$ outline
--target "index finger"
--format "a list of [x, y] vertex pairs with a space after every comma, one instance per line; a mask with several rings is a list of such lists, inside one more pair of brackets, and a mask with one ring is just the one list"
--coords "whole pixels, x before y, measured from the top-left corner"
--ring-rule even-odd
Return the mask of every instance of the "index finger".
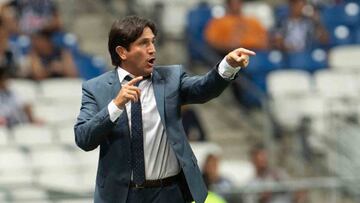
[[256, 53], [250, 50], [243, 48], [238, 48], [240, 49], [236, 49], [236, 53], [239, 54], [245, 54], [253, 56], [257, 54]]
[[126, 84], [128, 85], [133, 85], [142, 80], [143, 78], [143, 76], [139, 76], [139, 77], [134, 78], [130, 81]]

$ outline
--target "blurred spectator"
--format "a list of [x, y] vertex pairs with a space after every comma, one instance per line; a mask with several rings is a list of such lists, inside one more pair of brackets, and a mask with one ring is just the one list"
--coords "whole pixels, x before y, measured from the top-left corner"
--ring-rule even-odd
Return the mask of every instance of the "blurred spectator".
[[12, 51], [9, 46], [8, 35], [7, 29], [4, 26], [2, 18], [0, 18], [0, 66], [5, 67], [7, 67], [8, 70], [7, 70], [11, 77], [12, 76], [16, 76], [17, 74], [17, 65], [15, 62], [14, 55]]
[[217, 193], [222, 193], [222, 192], [230, 190], [233, 186], [232, 182], [224, 177], [221, 176], [219, 172], [219, 167], [220, 157], [214, 154], [209, 154], [206, 158], [203, 167], [203, 175], [205, 183], [208, 187], [208, 189]]
[[298, 138], [299, 138], [302, 150], [302, 154], [305, 160], [309, 162], [311, 162], [313, 158], [314, 153], [309, 142], [309, 137], [311, 136], [312, 132], [311, 125], [312, 127], [312, 121], [310, 117], [306, 116], [300, 120], [300, 124], [297, 130]]
[[6, 29], [10, 37], [11, 36], [19, 33], [19, 27], [17, 21], [17, 12], [15, 8], [12, 0], [4, 0], [3, 3], [0, 4], [0, 17], [2, 18], [3, 24], [3, 25]]
[[196, 112], [193, 108], [190, 107], [185, 105], [186, 106], [182, 106], [181, 110], [183, 126], [186, 134], [189, 141], [206, 141], [207, 139], [206, 133], [205, 132], [203, 128], [199, 118]]
[[320, 17], [318, 13], [310, 4], [306, 4], [306, 0], [288, 0], [289, 8], [289, 13], [287, 17], [283, 19], [279, 19], [279, 25], [275, 28], [273, 44], [274, 48], [291, 52], [295, 52], [307, 50], [313, 48], [316, 46], [323, 46], [328, 44], [329, 38], [328, 34], [326, 30], [321, 22]]
[[0, 70], [0, 126], [3, 125], [8, 127], [12, 127], [15, 125], [28, 122], [35, 123], [42, 123], [33, 117], [31, 109], [31, 106], [24, 101], [17, 95], [8, 88], [7, 82], [8, 80], [7, 67], [1, 65]]
[[30, 72], [30, 77], [36, 80], [38, 80], [55, 77], [77, 77], [77, 70], [74, 61], [70, 52], [64, 49], [57, 47], [52, 41], [52, 32], [42, 30], [32, 35], [32, 50], [30, 53], [30, 64], [31, 68]]
[[250, 49], [256, 50], [260, 50], [267, 49], [268, 43], [267, 31], [262, 25], [256, 18], [242, 15], [242, 0], [226, 0], [226, 4], [227, 10], [225, 16], [219, 18], [215, 18], [210, 21], [207, 26], [205, 32], [205, 37], [208, 43], [214, 48], [222, 54], [232, 50], [237, 47], [244, 47]]
[[[250, 151], [251, 160], [254, 166], [255, 170], [255, 176], [253, 180], [251, 180], [249, 186], [255, 186], [263, 184], [267, 182], [275, 182], [285, 180], [288, 178], [287, 174], [282, 171], [282, 170], [270, 168], [268, 161], [268, 155], [265, 146], [262, 144], [256, 144]], [[266, 191], [261, 193], [260, 193], [255, 196], [252, 202], [265, 203], [291, 203], [291, 195], [284, 193], [274, 193], [270, 191]]]
[[18, 14], [18, 24], [21, 32], [27, 34], [31, 34], [40, 30], [44, 30], [53, 32], [57, 32], [62, 30], [62, 22], [56, 5], [53, 0], [13, 0], [13, 4]]

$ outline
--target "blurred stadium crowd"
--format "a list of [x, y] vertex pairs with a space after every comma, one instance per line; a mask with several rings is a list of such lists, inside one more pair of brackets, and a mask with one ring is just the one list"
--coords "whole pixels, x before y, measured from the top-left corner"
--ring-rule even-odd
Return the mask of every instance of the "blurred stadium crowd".
[[[360, 153], [358, 146], [360, 130], [360, 81], [360, 0], [354, 0], [210, 0], [206, 1], [196, 0], [125, 0], [121, 1], [103, 0], [93, 4], [103, 7], [114, 19], [129, 14], [142, 14], [154, 20], [160, 28], [158, 43], [160, 62], [172, 63], [167, 54], [161, 59], [161, 49], [171, 42], [184, 49], [185, 66], [191, 72], [198, 72], [214, 65], [229, 51], [240, 46], [256, 51], [257, 55], [251, 58], [249, 67], [242, 70], [240, 76], [231, 87], [232, 108], [236, 108], [245, 114], [239, 119], [253, 119], [257, 125], [249, 126], [260, 134], [259, 138], [245, 143], [235, 142], [231, 139], [226, 144], [245, 146], [249, 153], [229, 156], [209, 134], [227, 137], [225, 131], [236, 131], [235, 124], [233, 129], [218, 129], [215, 133], [205, 127], [218, 123], [235, 123], [240, 121], [229, 121], [222, 115], [214, 115], [215, 119], [205, 118], [198, 114], [198, 108], [184, 106], [182, 110], [184, 127], [210, 190], [208, 202], [253, 203], [351, 202], [360, 202], [359, 177], [360, 162], [356, 159]], [[73, 126], [80, 107], [82, 81], [92, 78], [111, 68], [105, 59], [106, 53], [101, 56], [82, 50], [79, 37], [64, 22], [65, 12], [59, 9], [60, 4], [70, 4], [76, 2], [61, 0], [1, 0], [0, 6], [0, 202], [90, 203], [95, 182], [98, 151], [85, 153], [76, 148], [74, 141]], [[79, 0], [76, 5], [85, 7], [91, 1]], [[242, 134], [252, 134], [245, 128], [241, 128]], [[106, 44], [105, 38], [98, 43]], [[256, 115], [263, 118], [256, 121]]]

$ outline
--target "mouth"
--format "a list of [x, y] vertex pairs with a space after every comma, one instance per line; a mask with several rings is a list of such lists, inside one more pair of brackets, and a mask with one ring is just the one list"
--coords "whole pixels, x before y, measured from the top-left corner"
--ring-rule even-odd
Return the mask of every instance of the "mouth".
[[152, 57], [147, 60], [149, 66], [152, 66], [150, 67], [154, 66], [154, 65], [156, 58], [155, 57]]

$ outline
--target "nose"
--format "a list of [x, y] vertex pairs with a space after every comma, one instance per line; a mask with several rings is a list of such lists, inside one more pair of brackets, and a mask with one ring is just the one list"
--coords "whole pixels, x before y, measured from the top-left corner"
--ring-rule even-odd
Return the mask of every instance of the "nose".
[[151, 43], [148, 50], [149, 54], [153, 54], [157, 52], [156, 51], [155, 44], [153, 43]]

